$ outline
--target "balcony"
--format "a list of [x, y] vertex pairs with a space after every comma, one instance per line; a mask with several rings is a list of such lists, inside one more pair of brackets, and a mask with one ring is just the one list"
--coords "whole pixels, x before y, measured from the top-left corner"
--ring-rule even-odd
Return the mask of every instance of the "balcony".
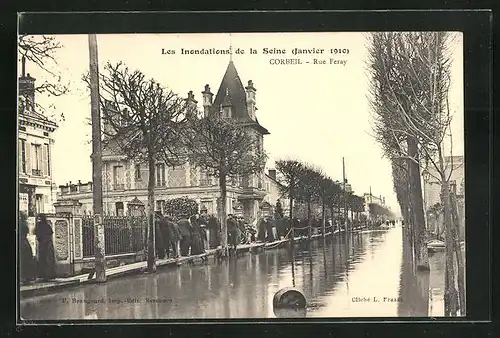
[[113, 188], [113, 190], [125, 190], [125, 185], [122, 183], [114, 183]]
[[35, 176], [42, 176], [42, 173], [40, 169], [32, 169], [32, 175]]

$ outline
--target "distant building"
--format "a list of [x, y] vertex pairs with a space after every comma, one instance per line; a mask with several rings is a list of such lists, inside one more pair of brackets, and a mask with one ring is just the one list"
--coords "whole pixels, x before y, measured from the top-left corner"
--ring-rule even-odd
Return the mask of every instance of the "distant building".
[[[103, 207], [105, 214], [124, 215], [130, 212], [130, 202], [139, 200], [146, 205], [147, 197], [148, 169], [146, 165], [129, 160], [110, 142], [103, 150]], [[201, 208], [206, 209], [209, 214], [217, 214], [218, 210], [220, 191], [217, 179], [189, 163], [171, 168], [158, 160], [155, 170], [155, 210], [162, 210], [165, 202], [170, 199], [185, 196], [196, 200]], [[269, 134], [268, 130], [259, 124], [256, 114], [256, 90], [252, 81], [248, 81], [248, 85], [244, 88], [233, 62], [230, 60], [214, 100], [208, 84], [202, 93], [204, 114], [220, 113], [244, 125], [256, 137], [259, 149], [263, 150], [263, 136]], [[237, 205], [241, 210], [246, 220], [252, 222], [256, 216], [264, 199], [274, 206], [279, 196], [275, 174], [267, 175], [263, 172], [252, 175], [229, 180], [227, 190], [226, 213], [232, 213]], [[74, 184], [70, 183], [60, 187], [58, 200], [78, 200], [82, 205], [82, 210], [87, 213], [92, 211], [92, 182]], [[197, 105], [193, 93], [188, 92], [188, 104]]]
[[388, 208], [387, 207], [385, 203], [385, 197], [380, 196], [376, 196], [374, 195], [370, 192], [371, 193], [365, 193], [363, 194], [364, 204], [364, 213], [370, 221], [371, 218], [372, 220], [372, 216], [370, 213], [370, 209], [369, 205], [371, 204], [375, 204], [380, 206], [384, 208]]
[[276, 206], [276, 203], [279, 199], [285, 217], [289, 212], [289, 200], [287, 196], [282, 193], [281, 186], [282, 186], [278, 181], [276, 175], [276, 169], [269, 169], [265, 176], [265, 189], [267, 193], [264, 198], [264, 200], [273, 206]]
[[[450, 182], [450, 189], [457, 195], [465, 195], [465, 167], [464, 156], [447, 156], [445, 159], [445, 171], [448, 176], [451, 171]], [[436, 170], [433, 166], [429, 166], [427, 170], [423, 175], [423, 189], [425, 208], [427, 210], [437, 203], [441, 203], [440, 193], [441, 195], [441, 185], [439, 179], [438, 181], [439, 176]]]
[[28, 216], [32, 217], [39, 213], [44, 213], [53, 212], [53, 197], [54, 193], [53, 189], [52, 172], [52, 147], [54, 142], [53, 133], [57, 128], [57, 124], [36, 111], [35, 106], [35, 79], [25, 72], [25, 59], [23, 56], [22, 65], [22, 73], [18, 80], [19, 85], [18, 126], [18, 163], [19, 185], [19, 210], [27, 212]]

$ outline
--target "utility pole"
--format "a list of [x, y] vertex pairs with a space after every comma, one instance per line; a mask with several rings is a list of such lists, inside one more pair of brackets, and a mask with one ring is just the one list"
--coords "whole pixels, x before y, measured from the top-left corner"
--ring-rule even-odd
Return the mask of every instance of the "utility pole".
[[347, 234], [347, 223], [348, 225], [347, 218], [347, 201], [346, 182], [345, 165], [345, 161], [343, 156], [342, 160], [343, 168], [343, 188], [344, 204], [343, 215], [344, 213], [345, 230]]
[[102, 219], [102, 211], [103, 207], [102, 194], [102, 164], [101, 141], [101, 127], [99, 103], [99, 81], [97, 43], [96, 34], [88, 34], [89, 46], [90, 83], [91, 101], [92, 138], [92, 159], [93, 181], [92, 191], [93, 196], [94, 232], [95, 268], [96, 282], [106, 282], [106, 263], [105, 258], [104, 229]]

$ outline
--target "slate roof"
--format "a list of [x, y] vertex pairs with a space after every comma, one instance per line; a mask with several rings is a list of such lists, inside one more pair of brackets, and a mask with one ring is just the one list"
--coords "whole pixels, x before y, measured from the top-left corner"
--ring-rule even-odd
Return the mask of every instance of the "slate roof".
[[257, 119], [254, 121], [248, 114], [246, 99], [246, 92], [233, 61], [231, 60], [228, 65], [212, 105], [211, 114], [218, 113], [224, 105], [232, 104], [232, 117], [238, 121], [252, 126], [258, 129], [262, 134], [269, 134], [268, 130], [259, 124]]

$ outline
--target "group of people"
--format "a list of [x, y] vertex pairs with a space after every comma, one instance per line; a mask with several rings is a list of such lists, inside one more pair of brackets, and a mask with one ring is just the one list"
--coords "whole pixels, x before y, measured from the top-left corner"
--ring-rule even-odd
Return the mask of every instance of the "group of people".
[[[177, 218], [156, 212], [156, 244], [155, 248], [158, 258], [176, 258], [180, 256], [185, 256], [202, 254], [208, 249], [217, 248], [221, 243], [222, 238], [221, 225], [217, 217], [213, 215], [199, 214], [190, 216], [184, 215]], [[285, 237], [290, 229], [290, 222], [283, 218], [275, 218], [268, 216], [259, 217], [252, 223], [245, 222], [244, 216], [229, 214], [227, 217], [227, 236], [228, 244], [231, 249], [235, 250], [239, 244], [255, 242], [271, 242]]]
[[[183, 215], [177, 218], [156, 212], [155, 241], [155, 250], [158, 258], [176, 258], [180, 256], [185, 256], [202, 254], [208, 249], [217, 248], [221, 243], [221, 224], [216, 216], [203, 213], [191, 216]], [[35, 256], [27, 237], [29, 233], [27, 214], [20, 212], [20, 246], [21, 279], [23, 283], [38, 279], [47, 280], [55, 278], [55, 254], [53, 240], [53, 230], [44, 213], [37, 215], [35, 229], [38, 251]], [[286, 218], [267, 216], [259, 216], [251, 223], [246, 222], [242, 216], [230, 214], [227, 218], [227, 235], [229, 247], [235, 250], [240, 243], [263, 242], [272, 242], [286, 237], [290, 232], [291, 222]], [[300, 235], [307, 232], [305, 221], [294, 219], [295, 234]]]
[[189, 216], [184, 214], [177, 218], [157, 212], [156, 217], [157, 222], [155, 238], [156, 251], [158, 258], [176, 258], [180, 256], [196, 255], [204, 253], [209, 248], [214, 246], [214, 242], [216, 242], [216, 238], [211, 238], [217, 235], [218, 221], [212, 216], [208, 217], [206, 214]]
[[51, 226], [44, 214], [38, 214], [36, 218], [35, 231], [38, 249], [37, 256], [33, 252], [32, 247], [27, 237], [29, 233], [28, 220], [26, 213], [20, 211], [19, 220], [19, 229], [20, 241], [19, 245], [20, 255], [20, 279], [23, 284], [35, 281], [39, 278], [43, 281], [47, 281], [56, 277], [55, 262], [55, 252], [53, 242], [53, 231]]

